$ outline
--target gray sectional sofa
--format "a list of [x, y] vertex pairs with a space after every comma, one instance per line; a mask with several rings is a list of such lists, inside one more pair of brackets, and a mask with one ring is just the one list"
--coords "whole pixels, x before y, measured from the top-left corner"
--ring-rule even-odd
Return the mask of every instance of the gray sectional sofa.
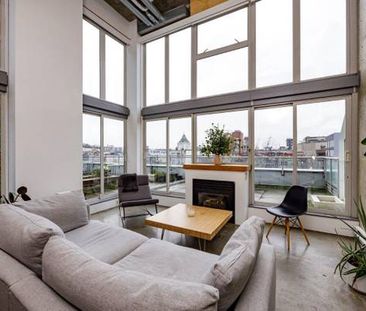
[[261, 243], [264, 224], [263, 220], [253, 217], [243, 223], [233, 235], [219, 256], [180, 246], [164, 241], [148, 238], [135, 232], [96, 221], [89, 220], [86, 203], [80, 191], [54, 195], [46, 199], [22, 202], [17, 205], [0, 205], [0, 310], [60, 311], [69, 310], [218, 310], [239, 310], [262, 311], [275, 309], [275, 255], [272, 247]]

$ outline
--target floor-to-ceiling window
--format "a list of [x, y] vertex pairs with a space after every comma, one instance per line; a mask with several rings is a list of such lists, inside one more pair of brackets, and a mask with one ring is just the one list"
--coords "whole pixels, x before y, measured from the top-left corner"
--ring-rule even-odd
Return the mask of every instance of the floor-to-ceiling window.
[[300, 25], [301, 51], [301, 79], [310, 79], [334, 75], [342, 74], [347, 72], [347, 43], [347, 0], [300, 0], [301, 21]]
[[149, 176], [150, 187], [154, 190], [166, 191], [167, 171], [167, 150], [166, 146], [167, 138], [167, 120], [157, 120], [156, 121], [146, 122], [146, 131], [145, 154], [145, 164], [147, 172]]
[[255, 119], [255, 146], [254, 169], [255, 203], [259, 205], [271, 205], [281, 203], [289, 187], [294, 184], [302, 185], [308, 188], [308, 198], [309, 212], [343, 215], [347, 214], [345, 197], [347, 183], [350, 179], [350, 173], [346, 157], [349, 156], [346, 115], [346, 98], [330, 99], [308, 102], [297, 102], [288, 106], [259, 109], [254, 109]]
[[254, 165], [255, 202], [261, 204], [265, 203], [274, 204], [279, 204], [283, 199], [285, 193], [294, 182], [293, 177], [293, 110], [292, 106], [285, 106], [281, 107], [272, 107], [254, 110], [254, 144], [255, 148]]
[[[351, 182], [351, 167], [355, 167], [355, 157], [347, 147], [352, 133], [350, 124], [357, 104], [351, 96], [357, 89], [348, 87], [350, 80], [357, 87], [357, 78], [350, 77], [356, 73], [357, 49], [351, 43], [355, 41], [354, 24], [355, 1], [351, 0], [261, 0], [207, 20], [194, 23], [187, 28], [145, 42], [145, 107], [142, 115], [147, 116], [145, 139], [157, 136], [163, 141], [160, 148], [165, 149], [165, 183], [156, 192], [167, 193], [182, 173], [172, 178], [170, 153], [176, 143], [171, 141], [172, 133], [181, 132], [179, 123], [171, 122], [184, 114], [191, 131], [191, 140], [185, 135], [192, 148], [192, 155], [187, 155], [187, 161], [208, 162], [213, 161], [199, 152], [207, 131], [213, 124], [222, 128], [233, 138], [232, 153], [224, 157], [224, 163], [242, 163], [251, 165], [251, 204], [257, 206], [271, 206], [280, 203], [289, 187], [294, 184], [305, 185], [309, 191], [309, 211], [316, 213], [346, 215], [355, 215], [351, 205], [356, 192], [346, 185]], [[154, 117], [165, 123], [164, 134], [147, 125], [155, 122]], [[160, 94], [159, 100], [150, 101], [148, 95], [150, 89]], [[183, 179], [179, 178], [179, 187], [183, 187]]]
[[122, 42], [90, 20], [83, 19], [83, 92], [84, 96], [83, 133], [83, 190], [87, 199], [104, 197], [111, 194], [115, 194], [118, 186], [118, 177], [125, 172], [125, 120], [127, 116], [121, 109], [125, 101], [125, 47]]
[[181, 117], [177, 118], [149, 121], [145, 122], [145, 171], [149, 176], [150, 186], [155, 191], [162, 192], [166, 192], [178, 194], [184, 194], [185, 190], [185, 180], [183, 164], [192, 162], [192, 144], [191, 117]]
[[256, 5], [256, 26], [255, 30], [256, 42], [256, 86], [260, 87], [285, 83], [293, 81], [293, 41], [292, 37], [293, 33], [292, 29], [293, 15], [293, 0], [261, 0]]
[[338, 99], [336, 100], [299, 104], [297, 106], [297, 183], [308, 188], [308, 199], [310, 211], [335, 214], [345, 214], [345, 208], [346, 185], [350, 183], [348, 165], [346, 159], [349, 155], [348, 142], [351, 136], [347, 134], [346, 109], [346, 99]]
[[84, 114], [83, 117], [83, 185], [84, 193], [86, 198], [98, 197], [101, 193], [101, 152], [100, 117], [88, 114]]
[[230, 14], [225, 15], [197, 26], [197, 54], [195, 57], [197, 60], [196, 65], [197, 82], [196, 89], [197, 97], [209, 96], [248, 89], [248, 55], [247, 40], [248, 36], [247, 23], [247, 8], [243, 8]]
[[248, 128], [248, 110], [241, 110], [239, 111], [234, 111], [218, 113], [202, 114], [197, 115], [197, 129], [196, 136], [197, 134], [196, 162], [201, 162], [212, 163], [212, 157], [207, 157], [201, 153], [201, 146], [205, 143], [205, 139], [207, 132], [213, 125], [217, 125], [225, 131], [230, 137], [232, 142], [231, 145], [231, 154], [223, 156], [223, 161], [226, 163], [238, 163], [247, 164], [248, 162], [249, 139]]
[[87, 199], [91, 198], [100, 197], [116, 190], [118, 186], [118, 177], [125, 171], [124, 140], [124, 121], [106, 116], [95, 115], [87, 113], [83, 113], [83, 185], [84, 193]]
[[103, 152], [104, 183], [104, 193], [112, 192], [116, 190], [118, 186], [118, 179], [120, 175], [124, 173], [125, 169], [124, 134], [124, 121], [122, 120], [108, 117], [104, 117], [103, 120], [103, 145], [104, 143]]
[[169, 119], [169, 179], [169, 191], [175, 193], [185, 193], [185, 177], [183, 167], [184, 164], [192, 162], [192, 141], [191, 120], [190, 116], [185, 118], [181, 118]]

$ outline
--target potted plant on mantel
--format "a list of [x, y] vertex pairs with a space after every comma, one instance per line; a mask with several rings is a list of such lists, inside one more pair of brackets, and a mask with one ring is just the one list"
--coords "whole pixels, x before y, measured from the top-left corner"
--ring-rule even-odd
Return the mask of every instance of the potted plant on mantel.
[[[343, 224], [344, 223], [350, 228], [354, 235], [354, 242], [340, 240], [339, 244], [342, 250], [343, 256], [336, 267], [335, 272], [339, 272], [341, 278], [354, 289], [362, 294], [366, 294], [366, 213], [362, 203], [361, 198], [357, 206], [357, 212], [360, 225], [356, 226], [350, 225], [342, 219]], [[361, 143], [366, 146], [366, 137]], [[364, 156], [366, 156], [365, 152]]]
[[231, 153], [231, 148], [232, 140], [230, 134], [224, 130], [224, 127], [220, 128], [218, 125], [212, 124], [212, 127], [208, 130], [206, 132], [205, 142], [201, 148], [201, 153], [209, 157], [209, 156], [214, 155], [213, 161], [216, 166], [222, 164], [222, 156]]

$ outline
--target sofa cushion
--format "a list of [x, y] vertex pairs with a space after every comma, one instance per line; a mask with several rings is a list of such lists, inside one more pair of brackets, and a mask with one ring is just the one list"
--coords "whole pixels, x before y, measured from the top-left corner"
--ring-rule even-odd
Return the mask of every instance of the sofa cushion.
[[68, 232], [65, 234], [67, 239], [71, 241], [77, 245], [90, 255], [106, 263], [113, 264], [130, 253], [148, 239], [145, 236], [123, 228], [106, 224], [101, 222], [92, 220], [88, 225], [79, 228]]
[[217, 260], [219, 256], [199, 251], [194, 249], [176, 245], [165, 241], [154, 239], [149, 239], [130, 254], [115, 264], [117, 266], [127, 270], [138, 271], [153, 276], [158, 276], [185, 281], [198, 282], [202, 282], [202, 277], [208, 273], [210, 268]]
[[251, 310], [255, 306], [256, 310], [264, 310], [262, 311], [276, 310], [276, 258], [273, 246], [266, 244], [262, 244], [257, 258], [255, 267], [251, 276], [250, 280], [235, 305], [235, 310]]
[[46, 245], [43, 257], [43, 280], [58, 293], [75, 306], [83, 310], [95, 311], [106, 310], [217, 310], [218, 290], [211, 286], [197, 283], [185, 282], [147, 275], [139, 272], [125, 270], [99, 261], [93, 258], [69, 241], [54, 236]]
[[59, 194], [56, 194], [45, 198], [28, 201], [17, 202], [15, 205], [21, 207], [27, 211], [44, 217], [59, 225], [65, 233], [66, 232], [85, 225], [89, 223], [87, 206], [82, 191], [70, 191]]
[[0, 249], [1, 249], [19, 261], [39, 275], [41, 275], [42, 255], [44, 247], [50, 237], [54, 235], [64, 236], [64, 234], [58, 226], [45, 218], [28, 212], [18, 207], [8, 204], [0, 205]]
[[255, 266], [258, 253], [261, 245], [264, 227], [264, 221], [258, 217], [251, 217], [240, 226], [232, 236], [225, 246], [220, 256], [217, 261], [212, 267], [210, 271], [205, 277], [205, 283], [213, 286], [220, 290], [219, 310], [228, 310], [238, 298], [242, 292], [251, 276]]

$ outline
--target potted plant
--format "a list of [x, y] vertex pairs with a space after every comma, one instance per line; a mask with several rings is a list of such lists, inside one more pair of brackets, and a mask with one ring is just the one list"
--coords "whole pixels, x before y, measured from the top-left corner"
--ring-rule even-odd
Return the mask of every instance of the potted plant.
[[358, 218], [360, 222], [360, 226], [356, 226], [350, 225], [342, 219], [342, 221], [351, 229], [355, 236], [353, 241], [344, 241], [342, 238], [339, 243], [342, 250], [343, 256], [336, 267], [335, 272], [339, 272], [341, 278], [354, 289], [359, 292], [366, 294], [366, 220], [366, 214], [361, 200], [358, 206]]
[[214, 155], [213, 161], [215, 165], [220, 165], [222, 162], [222, 156], [231, 153], [231, 146], [232, 140], [230, 134], [224, 130], [224, 126], [222, 129], [217, 125], [212, 124], [212, 127], [206, 131], [205, 143], [203, 145], [200, 149], [203, 155], [209, 156]]
[[[366, 213], [361, 198], [358, 204], [356, 201], [358, 219], [360, 225], [356, 226], [350, 225], [342, 219], [341, 221], [349, 227], [354, 234], [354, 238], [352, 242], [348, 241], [340, 240], [339, 244], [342, 250], [343, 256], [336, 267], [335, 272], [339, 272], [341, 278], [354, 289], [362, 294], [366, 294]], [[366, 146], [366, 137], [361, 143]]]
[[17, 194], [10, 192], [9, 191], [8, 198], [4, 195], [1, 195], [1, 197], [2, 201], [8, 204], [12, 204], [16, 202], [19, 198], [19, 197], [23, 199], [23, 201], [28, 201], [32, 199], [27, 195], [28, 188], [24, 186], [22, 186], [17, 189]]

